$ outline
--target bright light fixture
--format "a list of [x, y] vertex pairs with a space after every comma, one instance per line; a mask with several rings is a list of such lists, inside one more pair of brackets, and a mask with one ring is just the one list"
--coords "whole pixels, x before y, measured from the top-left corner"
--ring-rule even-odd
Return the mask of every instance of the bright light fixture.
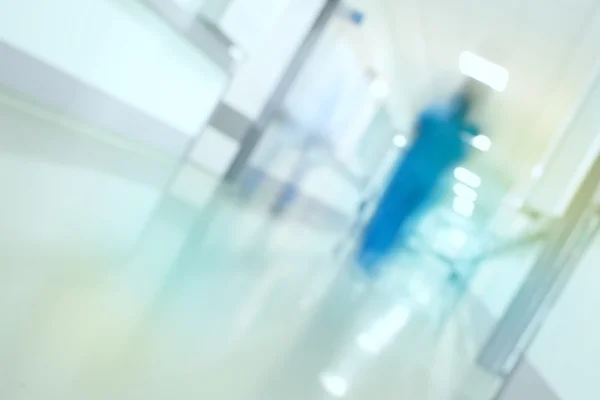
[[337, 398], [342, 398], [347, 394], [348, 388], [348, 383], [343, 377], [327, 373], [323, 373], [320, 378], [321, 383], [328, 393]]
[[499, 92], [503, 92], [507, 87], [509, 79], [509, 73], [506, 69], [483, 58], [469, 51], [466, 51], [461, 53], [459, 60], [459, 66], [460, 70], [463, 74], [472, 78], [486, 85]]
[[391, 341], [396, 334], [402, 330], [410, 318], [411, 312], [410, 308], [405, 305], [399, 305], [394, 307], [391, 311], [375, 323], [368, 331], [361, 334], [357, 337], [357, 343], [361, 349], [370, 354], [377, 354]]
[[484, 135], [476, 135], [471, 141], [471, 145], [481, 151], [486, 152], [490, 150], [491, 146], [492, 143], [490, 138]]
[[373, 95], [377, 98], [384, 98], [388, 96], [389, 92], [389, 86], [386, 80], [380, 77], [376, 77], [372, 82], [370, 86], [370, 90]]
[[362, 333], [357, 337], [356, 342], [361, 349], [366, 352], [370, 354], [377, 354], [382, 346], [377, 342], [367, 333]]
[[408, 141], [404, 135], [398, 134], [393, 139], [394, 145], [399, 148], [405, 148], [408, 143]]
[[476, 174], [462, 167], [457, 167], [454, 171], [454, 175], [457, 180], [473, 188], [477, 188], [481, 186], [481, 178]]
[[474, 212], [475, 208], [475, 204], [465, 199], [459, 197], [455, 197], [453, 204], [453, 210], [458, 214], [468, 218], [472, 216]]
[[459, 182], [454, 185], [453, 190], [456, 196], [462, 198], [463, 198], [469, 201], [474, 202], [477, 200], [478, 195], [476, 191], [472, 188], [464, 184]]

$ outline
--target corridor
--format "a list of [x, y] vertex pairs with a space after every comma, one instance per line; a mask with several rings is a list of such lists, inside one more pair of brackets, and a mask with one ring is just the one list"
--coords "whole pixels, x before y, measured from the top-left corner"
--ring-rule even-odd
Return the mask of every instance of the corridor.
[[[594, 0], [513, 1], [261, 0], [0, 0], [0, 400], [373, 400], [598, 400], [600, 325], [590, 319], [600, 304], [598, 293], [600, 127], [600, 9]], [[360, 235], [374, 239], [356, 263]]]

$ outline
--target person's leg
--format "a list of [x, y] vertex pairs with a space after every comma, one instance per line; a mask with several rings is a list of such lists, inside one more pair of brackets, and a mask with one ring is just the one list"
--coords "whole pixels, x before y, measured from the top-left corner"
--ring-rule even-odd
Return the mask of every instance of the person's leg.
[[389, 236], [393, 236], [393, 232], [388, 232], [385, 226], [374, 232], [372, 231], [367, 234], [363, 234], [355, 256], [355, 260], [359, 267], [370, 275], [376, 275], [384, 261], [390, 252], [391, 241], [389, 240]]
[[399, 172], [386, 191], [376, 212], [365, 228], [360, 245], [358, 255], [359, 262], [365, 263], [366, 268], [375, 268], [397, 248], [403, 247], [411, 233], [411, 229], [417, 214], [429, 196], [430, 186], [427, 182], [421, 181], [417, 175], [408, 170]]
[[396, 238], [405, 218], [405, 209], [404, 204], [406, 195], [405, 190], [408, 188], [402, 187], [395, 187], [391, 186], [385, 193], [372, 217], [368, 222], [363, 230], [357, 251], [357, 262], [364, 269], [372, 273], [376, 271], [384, 260], [392, 251]]
[[407, 197], [404, 206], [405, 215], [395, 243], [398, 248], [403, 248], [407, 243], [411, 236], [413, 236], [418, 227], [423, 214], [426, 210], [427, 206], [432, 194], [434, 185], [430, 182], [417, 181], [412, 190]]

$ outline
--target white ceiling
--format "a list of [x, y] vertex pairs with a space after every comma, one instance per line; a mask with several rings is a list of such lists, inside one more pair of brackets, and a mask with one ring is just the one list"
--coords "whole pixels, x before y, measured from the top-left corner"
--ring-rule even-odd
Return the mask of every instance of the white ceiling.
[[351, 4], [366, 12], [367, 18], [363, 28], [369, 43], [369, 51], [376, 68], [388, 77], [392, 88], [389, 103], [393, 116], [400, 127], [406, 127], [419, 109], [435, 98], [447, 93], [462, 80], [458, 70], [458, 57], [463, 50], [470, 50], [508, 69], [511, 77], [507, 91], [492, 95], [476, 113], [485, 131], [495, 141], [492, 151], [478, 162], [505, 174], [507, 179], [521, 181], [528, 178], [529, 172], [547, 148], [552, 137], [561, 129], [595, 71], [600, 57], [600, 1], [591, 0], [353, 0]]

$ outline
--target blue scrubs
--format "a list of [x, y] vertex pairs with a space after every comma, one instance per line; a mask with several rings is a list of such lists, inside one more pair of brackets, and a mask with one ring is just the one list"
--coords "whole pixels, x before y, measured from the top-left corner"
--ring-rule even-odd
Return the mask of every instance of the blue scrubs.
[[370, 270], [376, 267], [382, 259], [390, 253], [394, 246], [406, 236], [409, 224], [431, 199], [440, 181], [446, 173], [466, 157], [468, 145], [461, 138], [462, 132], [474, 129], [467, 128], [464, 119], [468, 106], [460, 106], [427, 109], [421, 116], [417, 124], [415, 141], [397, 166], [376, 210], [363, 232], [357, 254], [357, 261], [363, 268]]

